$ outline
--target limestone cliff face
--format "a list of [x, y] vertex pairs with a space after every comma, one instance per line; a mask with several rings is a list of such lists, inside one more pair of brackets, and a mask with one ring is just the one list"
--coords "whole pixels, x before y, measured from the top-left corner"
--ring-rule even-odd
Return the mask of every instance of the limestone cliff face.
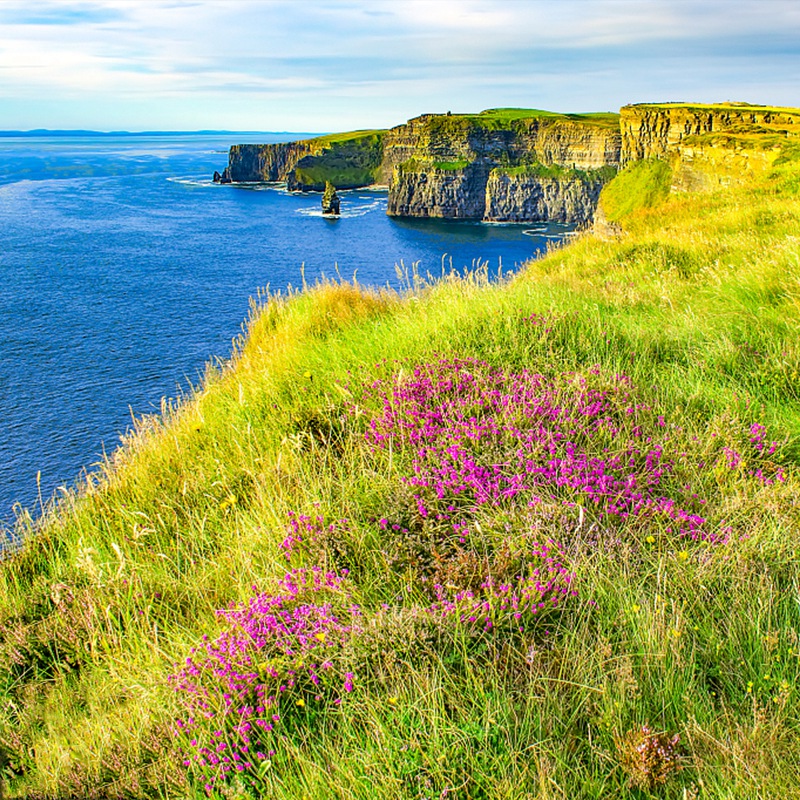
[[620, 157], [620, 134], [615, 118], [611, 124], [594, 124], [556, 115], [495, 121], [488, 113], [484, 120], [481, 115], [422, 115], [390, 130], [385, 138], [382, 171], [388, 179], [394, 167], [412, 159], [437, 163], [482, 160], [506, 165], [537, 162], [547, 165], [555, 164], [586, 169], [618, 164]]
[[592, 221], [603, 185], [613, 175], [613, 171], [594, 170], [585, 172], [567, 171], [561, 175], [527, 173], [523, 170], [506, 170], [498, 168], [491, 171], [486, 187], [484, 219], [488, 221], [522, 222], [527, 221], [550, 221], [583, 225]]
[[255, 144], [234, 145], [230, 148], [227, 172], [230, 180], [234, 182], [271, 182], [284, 181], [300, 160], [313, 152], [313, 147], [309, 141], [259, 145]]
[[669, 163], [672, 169], [671, 191], [702, 191], [743, 182], [769, 170], [787, 141], [800, 137], [800, 111], [735, 104], [704, 106], [665, 104], [625, 106], [621, 109], [620, 122], [622, 141], [621, 158], [623, 165], [646, 158], [658, 158]]
[[[389, 215], [520, 221], [555, 218], [565, 222], [582, 223], [590, 219], [602, 184], [611, 177], [620, 159], [620, 137], [616, 118], [590, 119], [532, 112], [530, 117], [507, 118], [500, 112], [487, 112], [477, 115], [424, 115], [390, 130], [385, 138], [383, 160], [380, 173], [389, 184], [388, 211]], [[592, 172], [591, 180], [577, 178], [577, 170]], [[564, 171], [546, 171], [550, 167], [564, 167]], [[546, 217], [549, 208], [557, 217]]]
[[716, 106], [701, 106], [665, 104], [661, 105], [633, 105], [623, 107], [620, 112], [621, 148], [621, 164], [652, 157], [666, 159], [677, 152], [694, 137], [710, 134], [727, 134], [745, 136], [771, 134], [781, 136], [791, 136], [800, 134], [800, 112], [792, 109], [773, 109], [762, 107], [732, 104]]
[[387, 212], [393, 216], [450, 218], [455, 219], [483, 219], [486, 196], [485, 189], [489, 172], [489, 167], [477, 161], [459, 168], [445, 168], [424, 164], [418, 166], [413, 161], [395, 167], [390, 187]]

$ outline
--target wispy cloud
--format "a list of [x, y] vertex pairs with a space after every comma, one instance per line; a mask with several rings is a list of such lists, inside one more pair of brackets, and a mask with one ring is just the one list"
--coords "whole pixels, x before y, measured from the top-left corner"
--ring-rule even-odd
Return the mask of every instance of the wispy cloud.
[[709, 100], [736, 97], [772, 103], [800, 104], [795, 75], [800, 73], [800, 4], [795, 0], [475, 0], [108, 0], [26, 3], [7, 0], [0, 5], [0, 100], [15, 117], [4, 121], [7, 127], [59, 126], [154, 127], [333, 128], [396, 123], [419, 111], [515, 104], [566, 109], [615, 108], [627, 101], [676, 97]]

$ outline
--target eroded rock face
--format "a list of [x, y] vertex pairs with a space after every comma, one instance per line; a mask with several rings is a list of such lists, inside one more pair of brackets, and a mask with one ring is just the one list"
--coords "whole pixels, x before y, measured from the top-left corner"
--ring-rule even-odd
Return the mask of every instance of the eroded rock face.
[[227, 171], [232, 182], [276, 182], [286, 180], [287, 176], [300, 160], [312, 152], [312, 148], [307, 141], [263, 145], [253, 144], [233, 145], [230, 149]]
[[387, 211], [391, 216], [427, 217], [460, 219], [483, 219], [486, 194], [485, 189], [490, 166], [479, 163], [473, 163], [457, 169], [438, 168], [426, 165], [416, 168], [412, 165], [396, 167], [390, 184]]
[[560, 177], [553, 177], [510, 173], [501, 169], [494, 169], [490, 173], [486, 188], [486, 199], [484, 217], [486, 221], [524, 222], [529, 221], [550, 221], [583, 225], [589, 223], [593, 218], [600, 193], [611, 174], [598, 171], [583, 173], [574, 172]]
[[327, 181], [322, 198], [322, 214], [329, 216], [340, 216], [340, 199], [333, 184]]
[[763, 107], [731, 104], [726, 106], [658, 105], [641, 104], [622, 107], [620, 114], [621, 146], [621, 163], [626, 164], [632, 161], [655, 157], [665, 159], [678, 152], [690, 137], [697, 137], [709, 134], [730, 134], [742, 136], [775, 134], [781, 136], [800, 135], [800, 112], [795, 112], [791, 109], [771, 109]]
[[671, 191], [684, 192], [705, 191], [744, 182], [768, 172], [787, 140], [800, 138], [800, 111], [735, 104], [703, 106], [665, 104], [627, 106], [621, 109], [622, 161], [624, 165], [642, 159], [657, 158], [669, 163], [672, 169]]
[[[389, 178], [388, 214], [396, 216], [409, 216], [520, 221], [533, 221], [547, 218], [579, 224], [591, 219], [602, 184], [612, 176], [620, 158], [620, 135], [615, 126], [571, 121], [559, 116], [509, 120], [500, 127], [477, 116], [424, 115], [390, 130], [385, 139], [381, 173]], [[542, 175], [535, 167], [525, 173], [525, 165], [545, 167], [564, 167], [563, 173]], [[590, 178], [580, 178], [580, 171], [588, 172]], [[549, 208], [556, 216], [547, 217]]]

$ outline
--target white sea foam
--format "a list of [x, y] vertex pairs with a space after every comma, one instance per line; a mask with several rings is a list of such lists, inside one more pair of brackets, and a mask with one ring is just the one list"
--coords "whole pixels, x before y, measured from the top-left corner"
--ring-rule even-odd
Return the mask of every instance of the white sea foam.
[[[346, 203], [342, 203], [341, 214], [341, 218], [355, 218], [364, 216], [374, 211], [386, 208], [386, 200], [382, 198], [354, 205], [351, 205]], [[323, 217], [321, 206], [316, 206], [297, 209], [295, 211], [298, 215], [309, 217]]]
[[538, 237], [546, 233], [547, 229], [548, 228], [543, 227], [539, 228], [533, 228], [527, 229], [522, 231], [523, 235], [530, 236], [534, 236]]
[[211, 179], [205, 179], [188, 176], [187, 177], [171, 176], [165, 180], [172, 183], [177, 183], [183, 185], [201, 187], [216, 186]]

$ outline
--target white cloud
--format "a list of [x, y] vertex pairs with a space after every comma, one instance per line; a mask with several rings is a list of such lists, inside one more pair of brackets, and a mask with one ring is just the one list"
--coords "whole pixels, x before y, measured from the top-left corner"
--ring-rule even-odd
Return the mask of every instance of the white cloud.
[[[95, 103], [98, 127], [104, 110], [122, 114], [125, 103], [137, 99], [137, 120], [148, 98], [154, 123], [163, 126], [173, 111], [201, 126], [225, 125], [224, 116], [209, 118], [225, 96], [245, 107], [260, 92], [271, 105], [269, 120], [281, 117], [283, 128], [322, 112], [363, 125], [399, 122], [401, 109], [476, 108], [510, 102], [565, 108], [612, 107], [651, 91], [653, 99], [695, 85], [697, 98], [712, 99], [743, 84], [763, 85], [764, 102], [795, 102], [790, 67], [800, 58], [800, 4], [794, 0], [533, 0], [185, 0], [64, 0], [33, 4], [5, 1], [0, 7], [0, 99], [16, 98], [15, 109], [28, 107], [32, 125], [47, 124], [46, 115], [72, 99], [86, 108]], [[771, 58], [772, 79], [754, 83], [754, 76], [768, 73]], [[25, 120], [7, 120], [6, 125], [26, 127]]]

